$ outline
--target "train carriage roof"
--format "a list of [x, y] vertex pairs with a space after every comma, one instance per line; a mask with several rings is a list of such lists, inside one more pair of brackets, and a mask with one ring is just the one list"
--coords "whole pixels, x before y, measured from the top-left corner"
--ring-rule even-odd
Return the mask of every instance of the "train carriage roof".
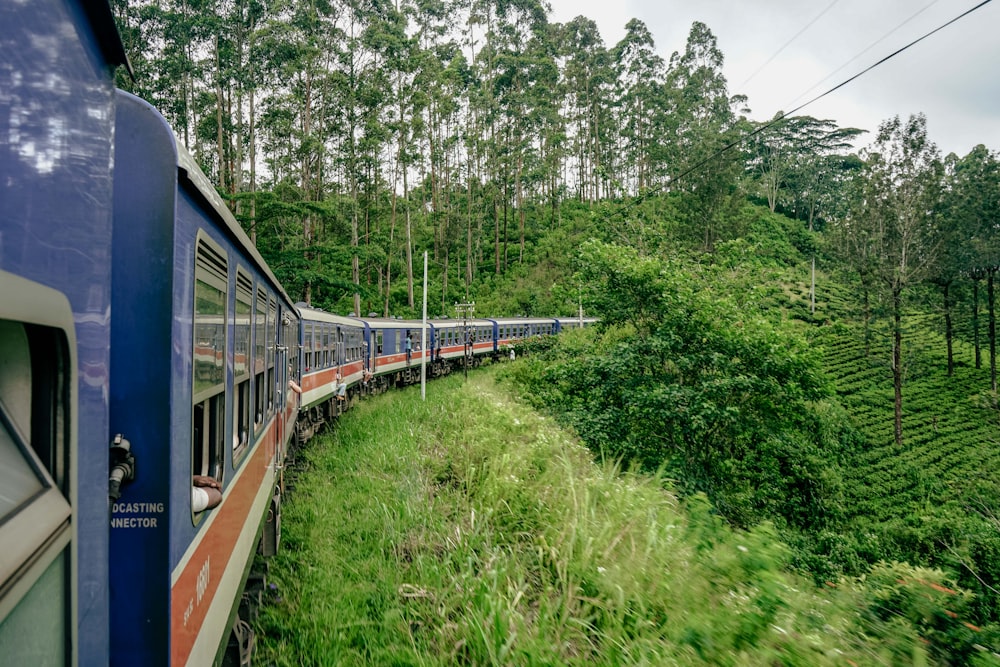
[[214, 186], [204, 174], [193, 157], [175, 136], [179, 175], [184, 177], [199, 195], [203, 201], [215, 214], [216, 218], [235, 244], [252, 259], [258, 270], [266, 276], [272, 285], [284, 298], [289, 303], [294, 303], [255, 246], [220, 196]]
[[547, 317], [549, 318], [526, 317], [508, 317], [506, 318], [492, 318], [490, 319], [500, 325], [536, 324], [545, 324], [554, 325], [557, 318]]
[[309, 306], [303, 302], [298, 302], [295, 305], [304, 321], [317, 321], [330, 323], [357, 328], [363, 328], [363, 323], [355, 318], [339, 315]]

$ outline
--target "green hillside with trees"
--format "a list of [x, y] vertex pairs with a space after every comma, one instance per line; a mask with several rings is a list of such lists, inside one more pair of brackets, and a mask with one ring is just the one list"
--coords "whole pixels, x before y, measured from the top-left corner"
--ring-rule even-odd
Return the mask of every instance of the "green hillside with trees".
[[[820, 586], [869, 580], [884, 622], [908, 617], [929, 648], [916, 663], [970, 664], [1000, 655], [1000, 406], [997, 390], [995, 286], [1000, 257], [1000, 155], [982, 144], [963, 156], [942, 154], [927, 136], [928, 119], [918, 111], [864, 130], [806, 116], [750, 121], [750, 103], [722, 76], [723, 55], [709, 26], [693, 23], [685, 44], [665, 60], [644, 24], [631, 20], [620, 43], [607, 45], [589, 18], [554, 24], [538, 1], [113, 0], [136, 79], [118, 83], [158, 106], [200, 162], [292, 297], [334, 312], [413, 317], [420, 311], [422, 253], [430, 255], [428, 302], [431, 316], [453, 316], [455, 302], [475, 302], [477, 315], [595, 316], [601, 324], [578, 335], [523, 344], [531, 354], [507, 372], [510, 387], [573, 429], [600, 459], [665, 480], [682, 499], [707, 498], [713, 515], [739, 530], [771, 530], [790, 550], [788, 565]], [[940, 568], [935, 581], [893, 574], [896, 567]]]

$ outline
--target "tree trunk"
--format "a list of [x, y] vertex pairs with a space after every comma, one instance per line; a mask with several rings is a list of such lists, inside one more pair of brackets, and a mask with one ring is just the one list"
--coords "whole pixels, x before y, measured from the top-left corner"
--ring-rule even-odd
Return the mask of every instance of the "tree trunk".
[[975, 369], [981, 369], [981, 347], [979, 333], [979, 278], [973, 279], [973, 301], [972, 320], [975, 356]]
[[953, 326], [951, 310], [950, 285], [950, 281], [943, 284], [943, 302], [945, 322], [946, 343], [947, 353], [947, 377], [953, 377], [954, 373], [953, 342]]
[[215, 44], [216, 86], [217, 157], [218, 161], [218, 175], [219, 187], [224, 193], [226, 190], [226, 168], [224, 144], [223, 115], [223, 97], [221, 63], [221, 57], [219, 51], [219, 39], [216, 35]]
[[897, 447], [902, 447], [902, 356], [901, 347], [902, 343], [901, 310], [901, 291], [900, 287], [893, 287], [892, 294], [894, 329], [893, 334], [892, 365], [894, 389], [894, 434]]
[[988, 272], [987, 280], [988, 316], [988, 328], [990, 359], [990, 367], [991, 389], [993, 392], [997, 392], [996, 355], [996, 328], [994, 300], [994, 279], [997, 269], [992, 267]]

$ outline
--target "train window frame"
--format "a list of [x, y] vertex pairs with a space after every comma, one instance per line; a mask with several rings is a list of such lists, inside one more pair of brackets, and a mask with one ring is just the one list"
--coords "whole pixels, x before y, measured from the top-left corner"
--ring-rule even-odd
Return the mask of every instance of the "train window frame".
[[274, 416], [278, 397], [276, 391], [276, 380], [277, 376], [276, 355], [278, 344], [278, 335], [279, 323], [277, 317], [277, 300], [272, 293], [268, 292], [268, 323], [266, 356], [269, 382], [267, 382], [268, 392], [268, 410], [267, 414], [269, 418]]
[[[38, 488], [0, 518], [0, 541], [6, 545], [0, 564], [0, 642], [16, 638], [21, 627], [38, 624], [33, 612], [40, 610], [49, 618], [57, 618], [64, 641], [51, 648], [66, 661], [76, 653], [77, 641], [73, 580], [75, 573], [72, 559], [76, 497], [74, 474], [77, 458], [77, 402], [78, 386], [75, 327], [72, 309], [65, 295], [49, 287], [0, 270], [0, 281], [6, 288], [0, 295], [0, 336], [5, 354], [0, 369], [0, 429], [8, 440], [7, 453], [19, 456], [38, 482]], [[48, 587], [54, 583], [60, 588], [56, 596]]]
[[303, 352], [306, 372], [309, 372], [312, 368], [313, 337], [314, 323], [310, 321], [303, 323]]
[[253, 402], [254, 412], [254, 437], [258, 439], [265, 429], [267, 372], [266, 359], [267, 295], [263, 284], [258, 282], [255, 287], [253, 332], [254, 332], [253, 384], [254, 390]]
[[[236, 285], [234, 305], [233, 330], [233, 463], [234, 467], [247, 453], [252, 436], [254, 415], [252, 391], [253, 381], [253, 280], [248, 270], [238, 264], [236, 272]], [[246, 344], [242, 373], [237, 363], [237, 357], [241, 340], [240, 326], [246, 327], [244, 339]], [[245, 312], [241, 312], [241, 306], [245, 308]]]
[[[192, 317], [192, 408], [190, 463], [192, 476], [208, 476], [222, 483], [225, 476], [227, 413], [227, 364], [229, 352], [228, 327], [231, 319], [230, 304], [229, 256], [225, 249], [203, 230], [199, 230], [195, 242]], [[222, 323], [215, 328], [222, 330], [221, 370], [217, 361], [213, 364], [216, 372], [221, 371], [221, 376], [208, 386], [199, 386], [199, 374], [197, 354], [199, 320], [207, 317], [217, 317], [219, 313], [210, 311], [200, 312], [198, 307], [217, 305], [210, 297], [217, 296], [203, 291], [207, 288], [221, 294], [222, 314]], [[197, 526], [205, 512], [195, 512], [192, 505], [191, 510], [192, 522]], [[216, 360], [221, 356], [213, 344], [213, 355]], [[199, 283], [205, 286], [199, 298]], [[220, 332], [216, 331], [216, 339]]]

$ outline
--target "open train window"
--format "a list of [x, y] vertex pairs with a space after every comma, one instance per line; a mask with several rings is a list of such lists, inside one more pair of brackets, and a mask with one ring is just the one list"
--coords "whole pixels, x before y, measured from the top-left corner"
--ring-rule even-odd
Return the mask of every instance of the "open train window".
[[305, 362], [306, 371], [310, 371], [313, 366], [313, 361], [312, 357], [313, 353], [313, 333], [314, 327], [313, 323], [305, 323], [303, 329], [304, 360]]
[[73, 603], [71, 561], [72, 521], [72, 474], [75, 464], [76, 419], [75, 328], [71, 309], [66, 297], [56, 291], [0, 270], [0, 282], [5, 286], [0, 298], [0, 425], [0, 542], [5, 548], [0, 563], [0, 652], [6, 664], [68, 664], [76, 641], [71, 620]]
[[195, 257], [193, 367], [192, 458], [192, 475], [209, 476], [221, 481], [223, 473], [226, 414], [225, 393], [226, 387], [228, 276], [228, 260], [222, 248], [200, 232]]
[[323, 354], [324, 356], [323, 367], [328, 368], [336, 364], [331, 350], [332, 348], [332, 330], [333, 328], [331, 324], [324, 324], [324, 333]]
[[264, 428], [264, 418], [266, 411], [266, 361], [265, 357], [266, 341], [265, 333], [267, 329], [266, 315], [267, 311], [267, 295], [262, 286], [258, 283], [257, 290], [254, 325], [254, 395], [255, 413], [254, 420], [255, 424], [254, 433], [257, 438]]
[[251, 340], [253, 283], [250, 275], [241, 267], [237, 267], [237, 274], [234, 328], [234, 414], [233, 457], [234, 461], [247, 450], [251, 432], [252, 413], [251, 404]]
[[288, 368], [288, 376], [287, 380], [293, 381], [297, 384], [301, 385], [301, 377], [299, 357], [298, 330], [299, 324], [299, 320], [286, 312], [283, 322], [284, 335], [284, 343], [286, 347], [286, 361]]
[[275, 296], [271, 295], [269, 300], [267, 342], [266, 354], [268, 371], [270, 380], [268, 384], [268, 416], [273, 415], [275, 406], [275, 392], [276, 378], [275, 357], [277, 349], [277, 336], [278, 326]]

